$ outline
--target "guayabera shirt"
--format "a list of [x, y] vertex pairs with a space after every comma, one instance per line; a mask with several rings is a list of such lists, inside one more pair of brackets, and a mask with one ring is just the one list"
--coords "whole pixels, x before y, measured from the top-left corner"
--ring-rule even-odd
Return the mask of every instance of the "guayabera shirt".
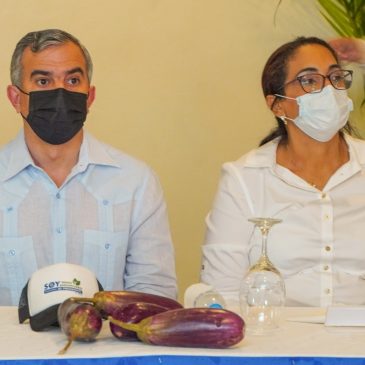
[[22, 131], [15, 140], [6, 145], [0, 153], [0, 305], [17, 305], [21, 290], [33, 272], [44, 266], [60, 262], [68, 262], [85, 266], [94, 272], [106, 291], [124, 289], [148, 292], [176, 298], [176, 284], [174, 258], [164, 198], [158, 179], [148, 166], [143, 163], [113, 148], [98, 141], [85, 131], [78, 161], [62, 186], [58, 188], [45, 172], [34, 164], [26, 145]]

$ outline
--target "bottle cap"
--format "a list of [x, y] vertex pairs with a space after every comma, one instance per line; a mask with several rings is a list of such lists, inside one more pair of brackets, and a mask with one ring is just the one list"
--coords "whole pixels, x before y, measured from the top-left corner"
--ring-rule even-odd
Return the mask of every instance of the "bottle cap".
[[194, 303], [197, 297], [201, 294], [209, 291], [213, 289], [212, 285], [208, 285], [203, 283], [196, 283], [194, 284], [193, 284], [187, 288], [184, 294], [184, 308], [190, 308], [194, 307]]

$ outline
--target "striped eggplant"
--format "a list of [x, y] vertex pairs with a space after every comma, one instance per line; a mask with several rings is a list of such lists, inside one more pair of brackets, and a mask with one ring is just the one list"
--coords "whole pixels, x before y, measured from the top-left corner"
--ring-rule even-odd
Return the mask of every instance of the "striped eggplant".
[[169, 346], [188, 347], [225, 348], [238, 344], [243, 338], [245, 331], [245, 324], [242, 318], [238, 315], [230, 311], [224, 309], [202, 308], [189, 308], [185, 309], [178, 309], [166, 311], [146, 318], [140, 322], [135, 324], [122, 322], [109, 317], [111, 322], [123, 328], [137, 332], [138, 337], [142, 342], [155, 345]]
[[86, 303], [77, 303], [70, 298], [64, 301], [58, 308], [58, 322], [62, 330], [68, 338], [68, 341], [64, 348], [58, 354], [64, 354], [74, 340], [81, 341], [94, 341], [98, 334], [99, 334], [102, 327], [102, 318], [100, 313], [93, 305]]
[[[111, 317], [117, 320], [128, 323], [137, 323], [146, 318], [153, 315], [166, 311], [167, 309], [164, 307], [154, 304], [142, 302], [133, 302], [135, 303], [130, 303], [122, 307], [118, 308], [112, 313]], [[121, 340], [138, 340], [137, 334], [133, 331], [128, 330], [121, 327], [111, 322], [109, 322], [110, 328], [113, 335], [117, 338]]]
[[95, 307], [99, 310], [103, 317], [106, 318], [111, 315], [112, 315], [115, 310], [126, 305], [127, 304], [135, 302], [142, 302], [154, 304], [161, 306], [167, 309], [173, 309], [182, 308], [182, 305], [173, 299], [153, 294], [131, 291], [100, 291], [95, 293], [93, 298], [72, 298], [78, 302], [86, 302], [93, 303]]

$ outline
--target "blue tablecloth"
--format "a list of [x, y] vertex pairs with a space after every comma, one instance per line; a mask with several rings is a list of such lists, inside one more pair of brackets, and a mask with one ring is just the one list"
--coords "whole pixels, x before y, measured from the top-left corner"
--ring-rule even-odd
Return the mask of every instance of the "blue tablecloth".
[[161, 355], [159, 356], [140, 356], [124, 358], [118, 358], [78, 359], [20, 360], [6, 360], [0, 361], [0, 365], [188, 365], [269, 365], [365, 365], [365, 358], [344, 358], [322, 357], [252, 357], [196, 356], [189, 356]]

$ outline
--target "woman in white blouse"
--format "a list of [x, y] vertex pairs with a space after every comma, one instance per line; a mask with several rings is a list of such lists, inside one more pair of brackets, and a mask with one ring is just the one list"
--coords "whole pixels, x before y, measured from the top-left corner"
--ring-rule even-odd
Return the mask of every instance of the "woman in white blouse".
[[354, 304], [365, 304], [365, 143], [350, 136], [351, 129], [347, 123], [352, 104], [346, 93], [352, 82], [352, 71], [342, 69], [334, 50], [322, 39], [301, 37], [282, 46], [271, 55], [264, 68], [262, 76], [262, 85], [267, 104], [277, 120], [277, 128], [263, 140], [259, 148], [248, 153], [236, 161], [224, 164], [219, 187], [212, 209], [206, 220], [207, 226], [206, 241], [203, 247], [202, 281], [215, 287], [230, 303], [237, 300], [240, 281], [249, 268], [259, 257], [261, 245], [260, 235], [248, 218], [261, 216], [280, 218], [282, 223], [275, 225], [269, 234], [268, 253], [270, 259], [284, 276], [287, 295], [286, 306], [326, 306], [337, 303]]

